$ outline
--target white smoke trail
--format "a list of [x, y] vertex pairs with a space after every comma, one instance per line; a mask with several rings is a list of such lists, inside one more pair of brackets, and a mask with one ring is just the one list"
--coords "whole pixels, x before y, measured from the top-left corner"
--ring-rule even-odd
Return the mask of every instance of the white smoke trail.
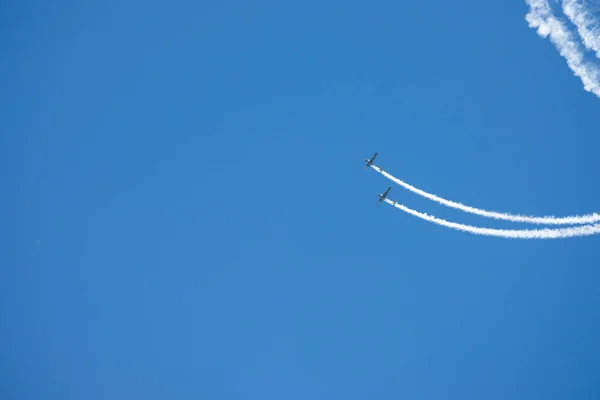
[[494, 219], [517, 222], [552, 225], [569, 225], [594, 223], [600, 221], [600, 215], [595, 213], [590, 215], [559, 217], [550, 216], [538, 217], [518, 215], [484, 210], [464, 205], [460, 203], [448, 200], [426, 192], [415, 187], [395, 177], [372, 164], [373, 169], [392, 181], [417, 194], [446, 206], [464, 211], [473, 214]]
[[511, 230], [484, 228], [472, 226], [451, 222], [413, 210], [403, 205], [385, 198], [385, 202], [405, 212], [414, 216], [433, 223], [453, 229], [478, 235], [517, 239], [558, 239], [594, 235], [600, 233], [600, 224], [588, 225], [574, 227], [554, 229], [522, 230]]
[[551, 8], [547, 0], [525, 0], [530, 7], [530, 12], [525, 16], [530, 27], [536, 28], [539, 35], [545, 38], [548, 36], [559, 52], [566, 60], [569, 67], [576, 76], [580, 77], [584, 85], [584, 89], [600, 97], [600, 69], [592, 64], [584, 61], [584, 53], [581, 49], [572, 32], [558, 19], [554, 16]]
[[595, 52], [597, 57], [600, 58], [600, 23], [590, 10], [581, 0], [563, 0], [563, 12], [576, 27], [579, 34], [586, 48]]

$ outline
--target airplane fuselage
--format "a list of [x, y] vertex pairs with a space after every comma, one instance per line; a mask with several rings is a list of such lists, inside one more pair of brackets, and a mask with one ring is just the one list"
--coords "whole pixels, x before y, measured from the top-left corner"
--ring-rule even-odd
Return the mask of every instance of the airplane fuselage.
[[373, 163], [378, 154], [377, 151], [372, 157], [371, 159], [365, 159], [366, 164], [365, 169], [373, 165]]
[[391, 187], [387, 187], [389, 188], [382, 194], [378, 194], [379, 199], [378, 202], [379, 203], [385, 200], [388, 194], [391, 189]]

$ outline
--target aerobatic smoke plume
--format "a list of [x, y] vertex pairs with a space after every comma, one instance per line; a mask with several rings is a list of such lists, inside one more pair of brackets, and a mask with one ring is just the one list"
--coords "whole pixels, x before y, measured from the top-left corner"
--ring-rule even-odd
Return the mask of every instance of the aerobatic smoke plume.
[[[575, 26], [579, 35], [582, 39], [583, 43], [588, 50], [595, 52], [597, 57], [600, 58], [600, 22], [596, 16], [594, 15], [592, 7], [583, 0], [563, 0], [563, 12]], [[600, 8], [597, 2], [596, 9]]]
[[[582, 80], [585, 90], [591, 92], [600, 98], [600, 66], [585, 60], [584, 61], [585, 51], [577, 40], [576, 35], [559, 19], [554, 14], [547, 0], [525, 0], [530, 7], [530, 11], [526, 16], [526, 20], [531, 28], [535, 28], [540, 36], [544, 38], [548, 37], [562, 56], [565, 58], [569, 67], [573, 72], [577, 76]], [[590, 46], [595, 46], [596, 42], [587, 35]], [[573, 16], [578, 15], [582, 18], [580, 14], [574, 13]]]
[[480, 209], [445, 199], [417, 188], [395, 177], [372, 164], [373, 169], [392, 181], [414, 193], [446, 206], [464, 211], [465, 212], [485, 217], [501, 220], [526, 223], [552, 225], [566, 225], [587, 224], [600, 222], [600, 215], [595, 213], [587, 215], [562, 217], [548, 216], [541, 217], [517, 215]]

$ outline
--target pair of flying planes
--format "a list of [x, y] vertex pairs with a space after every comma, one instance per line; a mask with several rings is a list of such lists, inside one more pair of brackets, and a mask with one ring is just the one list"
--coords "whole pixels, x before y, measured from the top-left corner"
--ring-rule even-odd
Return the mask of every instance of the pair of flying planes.
[[[378, 154], [377, 152], [369, 159], [365, 158], [365, 162], [366, 164], [365, 169], [366, 169], [372, 166], [374, 161]], [[391, 187], [388, 187], [386, 191], [382, 194], [378, 194], [376, 195], [380, 198], [379, 199], [377, 203], [378, 204], [386, 199], [386, 197], [391, 189]]]

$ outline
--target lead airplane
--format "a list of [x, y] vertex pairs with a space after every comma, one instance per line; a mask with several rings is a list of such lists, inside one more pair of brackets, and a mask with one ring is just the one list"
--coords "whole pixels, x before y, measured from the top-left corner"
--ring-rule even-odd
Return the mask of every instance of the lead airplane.
[[388, 194], [391, 189], [391, 187], [387, 187], [389, 188], [382, 194], [378, 194], [376, 195], [380, 198], [379, 199], [377, 203], [379, 203], [386, 199], [387, 194]]
[[377, 151], [372, 157], [371, 159], [367, 159], [365, 158], [366, 165], [365, 168], [366, 169], [371, 166], [372, 166], [373, 163], [378, 154]]

